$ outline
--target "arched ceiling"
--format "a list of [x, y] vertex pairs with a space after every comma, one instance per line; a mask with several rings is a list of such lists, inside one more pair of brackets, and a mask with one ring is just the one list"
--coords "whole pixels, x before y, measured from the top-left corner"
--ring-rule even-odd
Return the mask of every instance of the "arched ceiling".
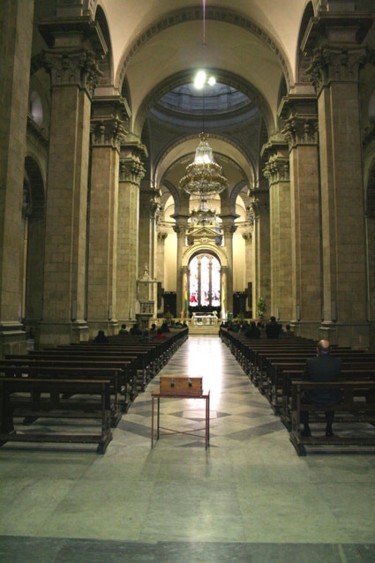
[[[108, 22], [112, 52], [113, 86], [126, 94], [132, 113], [130, 128], [147, 144], [150, 153], [149, 178], [160, 188], [160, 184], [178, 186], [178, 181], [184, 174], [186, 165], [192, 161], [200, 132], [202, 117], [206, 110], [191, 112], [188, 106], [160, 103], [164, 96], [171, 91], [181, 93], [189, 89], [197, 70], [201, 68], [214, 72], [220, 82], [242, 93], [245, 101], [241, 106], [230, 110], [222, 105], [205, 118], [205, 130], [210, 133], [210, 142], [216, 158], [233, 189], [241, 183], [253, 187], [259, 173], [259, 158], [263, 130], [273, 133], [277, 126], [277, 108], [282, 82], [293, 86], [297, 46], [300, 26], [307, 0], [288, 0], [288, 10], [280, 0], [205, 0], [205, 18], [203, 18], [203, 0], [98, 0]], [[191, 108], [196, 103], [190, 100]]]

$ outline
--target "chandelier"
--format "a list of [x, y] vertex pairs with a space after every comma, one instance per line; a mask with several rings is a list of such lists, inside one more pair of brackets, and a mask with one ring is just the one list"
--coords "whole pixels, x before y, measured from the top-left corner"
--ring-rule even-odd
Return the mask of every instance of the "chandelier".
[[190, 221], [193, 225], [210, 226], [216, 226], [218, 221], [217, 220], [216, 211], [209, 209], [207, 203], [207, 199], [203, 197], [200, 200], [199, 208], [191, 211], [190, 216]]
[[186, 167], [186, 174], [179, 182], [181, 188], [191, 195], [198, 195], [206, 201], [208, 196], [212, 196], [221, 193], [228, 185], [227, 179], [222, 174], [222, 168], [214, 159], [213, 152], [207, 140], [209, 135], [201, 132], [200, 137], [200, 142], [196, 150], [194, 161]]

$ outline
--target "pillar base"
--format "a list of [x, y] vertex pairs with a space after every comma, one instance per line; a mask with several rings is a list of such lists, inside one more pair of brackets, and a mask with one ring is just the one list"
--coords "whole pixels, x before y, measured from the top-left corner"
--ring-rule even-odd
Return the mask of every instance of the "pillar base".
[[333, 344], [345, 347], [349, 347], [355, 349], [369, 350], [371, 346], [374, 347], [374, 334], [375, 332], [373, 327], [374, 323], [364, 322], [342, 323], [327, 321], [322, 323], [319, 328], [320, 338], [328, 339]]
[[83, 341], [87, 341], [89, 336], [88, 327], [86, 321], [65, 322], [58, 323], [54, 322], [44, 322], [40, 323], [39, 327], [38, 342], [36, 343], [37, 347], [41, 348], [55, 346], [62, 344], [77, 343]]
[[16, 321], [4, 321], [0, 323], [0, 352], [2, 357], [6, 354], [21, 354], [26, 353], [27, 349], [27, 345], [26, 334], [24, 327], [20, 322]]

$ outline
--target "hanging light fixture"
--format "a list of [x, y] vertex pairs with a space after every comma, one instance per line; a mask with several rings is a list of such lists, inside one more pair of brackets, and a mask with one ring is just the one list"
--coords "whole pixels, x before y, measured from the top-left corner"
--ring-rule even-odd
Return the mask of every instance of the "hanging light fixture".
[[[200, 142], [196, 150], [194, 161], [186, 167], [186, 174], [179, 182], [181, 188], [191, 195], [198, 195], [206, 205], [208, 196], [212, 196], [221, 193], [228, 185], [227, 179], [222, 175], [222, 167], [215, 161], [212, 149], [208, 142], [208, 134], [203, 132], [199, 135]], [[207, 75], [205, 70], [198, 71], [194, 80], [194, 86], [198, 89], [204, 89], [205, 85], [213, 86], [216, 82], [215, 76]], [[203, 17], [202, 40], [202, 47], [206, 47], [205, 28], [205, 0], [203, 0]], [[204, 99], [204, 92], [203, 95], [203, 121], [205, 112]]]
[[206, 200], [208, 196], [212, 196], [221, 193], [228, 185], [227, 179], [222, 174], [222, 168], [214, 159], [213, 152], [207, 140], [208, 136], [206, 133], [200, 133], [200, 142], [196, 150], [194, 161], [186, 167], [186, 174], [179, 182], [182, 189], [191, 195], [198, 195]]

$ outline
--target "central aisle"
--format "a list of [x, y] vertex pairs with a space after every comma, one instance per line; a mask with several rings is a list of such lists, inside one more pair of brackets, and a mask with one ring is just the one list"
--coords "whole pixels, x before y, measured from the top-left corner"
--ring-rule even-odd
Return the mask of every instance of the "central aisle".
[[[373, 560], [375, 539], [374, 456], [314, 455], [299, 459], [290, 443], [287, 431], [271, 410], [266, 399], [254, 388], [229, 351], [217, 336], [190, 336], [162, 371], [137, 398], [114, 432], [114, 438], [103, 457], [91, 450], [56, 451], [46, 446], [27, 450], [10, 446], [0, 449], [1, 502], [8, 507], [0, 517], [0, 557], [3, 562], [29, 561], [146, 561], [182, 563], [234, 561], [251, 562], [285, 561], [364, 562]], [[206, 451], [203, 439], [184, 435], [162, 436], [151, 451], [151, 391], [158, 388], [160, 374], [202, 376], [211, 393], [211, 424], [210, 447]], [[204, 417], [204, 400], [167, 399], [162, 401], [162, 425], [175, 429], [202, 428]], [[23, 551], [26, 558], [6, 557]], [[45, 556], [53, 551], [57, 558]]]

